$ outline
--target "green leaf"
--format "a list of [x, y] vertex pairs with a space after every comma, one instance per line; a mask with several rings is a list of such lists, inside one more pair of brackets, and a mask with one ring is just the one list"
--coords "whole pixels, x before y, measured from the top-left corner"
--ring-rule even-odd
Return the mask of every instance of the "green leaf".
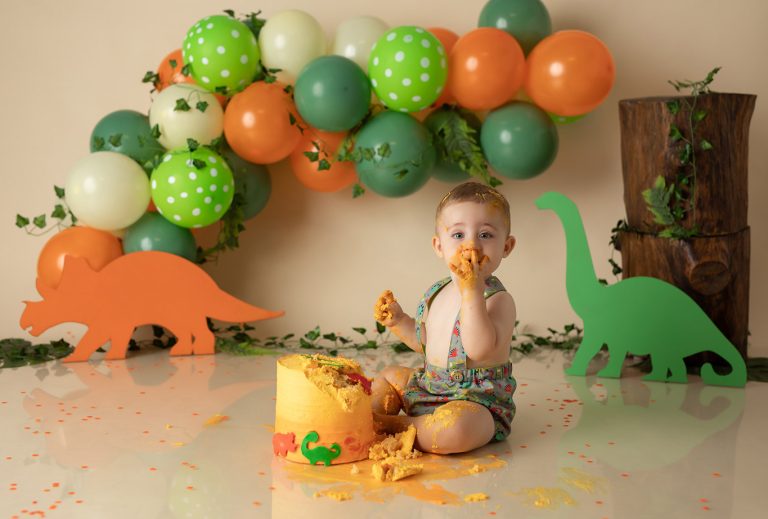
[[181, 70], [181, 74], [185, 76], [189, 76], [191, 72], [191, 68], [189, 63], [188, 63], [184, 65]]
[[200, 146], [199, 142], [194, 139], [190, 138], [187, 138], [187, 146], [190, 152], [193, 152], [197, 150]]
[[17, 214], [16, 216], [16, 220], [15, 225], [19, 228], [23, 228], [29, 225], [30, 221], [27, 217]]
[[33, 224], [38, 228], [42, 229], [46, 227], [46, 216], [47, 215], [43, 214], [37, 216], [33, 218]]
[[112, 147], [116, 148], [121, 146], [122, 139], [123, 135], [121, 134], [114, 134], [109, 136], [109, 142]]
[[670, 127], [669, 136], [673, 143], [683, 138], [683, 135], [680, 130], [676, 125], [672, 124]]
[[204, 101], [198, 101], [196, 104], [196, 109], [201, 112], [205, 112], [208, 106], [208, 102]]
[[289, 112], [289, 121], [291, 125], [296, 125], [297, 121], [295, 117], [292, 113]]
[[62, 220], [66, 218], [67, 214], [67, 213], [62, 204], [56, 204], [50, 216], [57, 219]]
[[377, 155], [382, 158], [385, 158], [391, 155], [391, 147], [390, 143], [386, 142], [385, 142], [377, 146], [376, 150], [375, 150]]
[[699, 122], [703, 120], [706, 116], [708, 111], [704, 110], [697, 110], [693, 115], [693, 119], [695, 122]]
[[318, 163], [318, 171], [324, 171], [329, 170], [331, 169], [331, 165], [329, 161], [325, 159], [321, 159]]
[[65, 196], [65, 189], [61, 187], [57, 186], [54, 185], [54, 189], [56, 197], [62, 200]]
[[303, 336], [307, 339], [311, 341], [315, 341], [316, 339], [320, 337], [321, 333], [319, 326], [317, 326], [312, 330], [309, 331]]
[[175, 104], [174, 111], [189, 111], [192, 109], [191, 108], [186, 99], [182, 98], [177, 98]]
[[359, 327], [353, 327], [352, 329], [356, 332], [362, 335], [365, 335], [367, 330], [365, 328]]
[[151, 135], [154, 139], [158, 139], [161, 135], [161, 133], [159, 128], [159, 124], [155, 124], [151, 129]]
[[700, 144], [700, 148], [701, 150], [706, 151], [712, 149], [713, 147], [711, 143], [705, 139], [701, 139]]
[[358, 183], [355, 183], [353, 187], [353, 198], [356, 198], [363, 195], [365, 193], [365, 189]]
[[154, 71], [150, 71], [152, 70], [146, 72], [142, 79], [142, 83], [150, 83], [157, 84], [159, 81], [159, 75]]
[[204, 160], [198, 159], [193, 159], [192, 161], [193, 165], [197, 170], [202, 169], [206, 167], [206, 163]]
[[172, 70], [176, 68], [177, 65], [177, 61], [174, 59], [170, 59], [169, 62], [170, 67]]
[[308, 158], [310, 162], [317, 162], [319, 159], [319, 153], [317, 152], [306, 151], [302, 153]]
[[679, 101], [675, 100], [673, 101], [667, 102], [667, 107], [669, 111], [672, 115], [676, 115], [680, 110], [680, 105]]
[[93, 147], [95, 151], [99, 151], [103, 150], [105, 145], [105, 141], [102, 137], [96, 136], [94, 136], [93, 141]]
[[381, 334], [385, 332], [386, 331], [386, 327], [382, 324], [380, 322], [376, 321], [376, 329], [379, 334]]
[[229, 16], [233, 18], [235, 18], [235, 13], [233, 10], [229, 9], [224, 9], [223, 12], [224, 12]]
[[394, 175], [397, 180], [401, 180], [407, 176], [408, 172], [408, 170], [407, 169], [403, 169], [394, 173]]
[[336, 341], [338, 338], [336, 334], [334, 333], [327, 333], [329, 334], [324, 334], [322, 335], [323, 339], [325, 339], [331, 341]]

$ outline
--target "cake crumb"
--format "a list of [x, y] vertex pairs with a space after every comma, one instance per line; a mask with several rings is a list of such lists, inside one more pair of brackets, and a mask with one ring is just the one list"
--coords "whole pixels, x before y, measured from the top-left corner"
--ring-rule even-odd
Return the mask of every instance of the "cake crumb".
[[410, 462], [400, 458], [393, 457], [389, 457], [385, 459], [377, 462], [372, 467], [372, 476], [379, 481], [397, 481], [423, 472], [423, 464]]
[[383, 460], [388, 458], [407, 459], [411, 459], [419, 457], [423, 454], [414, 448], [416, 436], [416, 430], [415, 426], [411, 424], [406, 431], [387, 436], [386, 438], [370, 447], [369, 452], [369, 459], [374, 460]]
[[359, 467], [355, 464], [353, 464], [351, 468], [350, 473], [352, 475], [356, 475], [360, 473], [360, 471]]
[[471, 474], [476, 474], [487, 471], [486, 467], [480, 466], [479, 464], [475, 464], [467, 471]]
[[334, 500], [339, 501], [344, 501], [352, 499], [352, 495], [348, 492], [333, 490], [326, 490], [313, 493], [313, 498], [323, 497], [327, 497]]
[[484, 501], [489, 499], [489, 496], [484, 493], [481, 492], [477, 493], [469, 494], [464, 497], [464, 501], [469, 503], [474, 502]]

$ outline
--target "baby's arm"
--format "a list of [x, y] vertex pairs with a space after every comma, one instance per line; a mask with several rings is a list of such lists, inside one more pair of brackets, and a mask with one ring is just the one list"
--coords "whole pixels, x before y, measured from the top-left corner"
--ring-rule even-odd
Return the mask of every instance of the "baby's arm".
[[451, 265], [451, 269], [458, 278], [461, 297], [460, 319], [462, 344], [468, 357], [480, 363], [502, 361], [509, 356], [509, 347], [514, 330], [516, 311], [513, 297], [508, 292], [500, 292], [485, 300], [483, 280], [490, 275], [486, 256], [479, 258], [476, 249], [459, 250]]
[[419, 353], [423, 353], [422, 347], [416, 339], [415, 320], [403, 311], [401, 307], [394, 297], [391, 291], [386, 290], [377, 300], [374, 306], [374, 316], [377, 321], [386, 326], [405, 344], [413, 350]]
[[507, 358], [516, 320], [516, 311], [513, 297], [507, 292], [500, 292], [485, 300], [482, 287], [478, 290], [468, 290], [462, 291], [462, 299], [460, 320], [462, 345], [468, 357], [480, 363], [497, 361], [501, 362]]

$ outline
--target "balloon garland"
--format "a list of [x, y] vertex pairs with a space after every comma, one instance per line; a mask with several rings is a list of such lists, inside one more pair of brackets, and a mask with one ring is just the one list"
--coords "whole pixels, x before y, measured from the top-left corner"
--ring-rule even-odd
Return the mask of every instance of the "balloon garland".
[[[608, 96], [614, 80], [614, 64], [608, 48], [596, 37], [584, 31], [566, 30], [552, 33], [550, 17], [541, 0], [489, 0], [480, 13], [478, 27], [460, 36], [446, 28], [390, 27], [380, 19], [364, 15], [341, 22], [330, 46], [320, 25], [310, 14], [295, 10], [282, 11], [265, 20], [254, 13], [238, 18], [232, 11], [199, 19], [183, 36], [181, 49], [173, 50], [143, 79], [157, 91], [147, 114], [122, 109], [109, 114], [96, 124], [90, 138], [91, 153], [72, 168], [64, 190], [57, 193], [69, 210], [56, 209], [60, 221], [68, 214], [82, 225], [55, 235], [39, 255], [38, 275], [46, 284], [56, 285], [58, 257], [67, 253], [91, 259], [94, 267], [115, 258], [115, 234], [121, 236], [123, 251], [160, 250], [201, 262], [221, 251], [235, 246], [244, 221], [261, 211], [271, 193], [270, 177], [264, 165], [288, 159], [300, 184], [319, 192], [335, 192], [352, 186], [354, 197], [368, 189], [384, 197], [402, 197], [416, 192], [432, 177], [451, 183], [474, 177], [495, 186], [502, 183], [493, 173], [512, 179], [527, 179], [543, 173], [555, 159], [558, 147], [557, 124], [573, 123], [594, 109]], [[207, 250], [197, 247], [190, 229], [218, 223], [222, 226], [217, 245]]]

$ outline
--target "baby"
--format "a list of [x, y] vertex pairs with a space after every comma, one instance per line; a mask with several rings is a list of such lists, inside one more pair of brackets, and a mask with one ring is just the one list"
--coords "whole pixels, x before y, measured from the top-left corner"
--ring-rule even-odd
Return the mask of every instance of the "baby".
[[[372, 383], [372, 400], [375, 419], [389, 432], [401, 431], [413, 423], [417, 431], [416, 446], [423, 451], [445, 454], [470, 451], [493, 440], [504, 440], [509, 434], [515, 407], [512, 397], [516, 386], [509, 360], [511, 343], [516, 317], [514, 300], [493, 273], [514, 248], [515, 238], [510, 235], [510, 213], [508, 201], [496, 190], [476, 182], [467, 182], [452, 189], [437, 206], [435, 235], [432, 239], [433, 250], [448, 266], [451, 275], [430, 286], [419, 304], [415, 318], [405, 313], [390, 291], [385, 291], [375, 303], [375, 319], [388, 327], [410, 348], [425, 355], [425, 367], [413, 370], [400, 366], [386, 367]], [[407, 415], [398, 415], [402, 408]]]

